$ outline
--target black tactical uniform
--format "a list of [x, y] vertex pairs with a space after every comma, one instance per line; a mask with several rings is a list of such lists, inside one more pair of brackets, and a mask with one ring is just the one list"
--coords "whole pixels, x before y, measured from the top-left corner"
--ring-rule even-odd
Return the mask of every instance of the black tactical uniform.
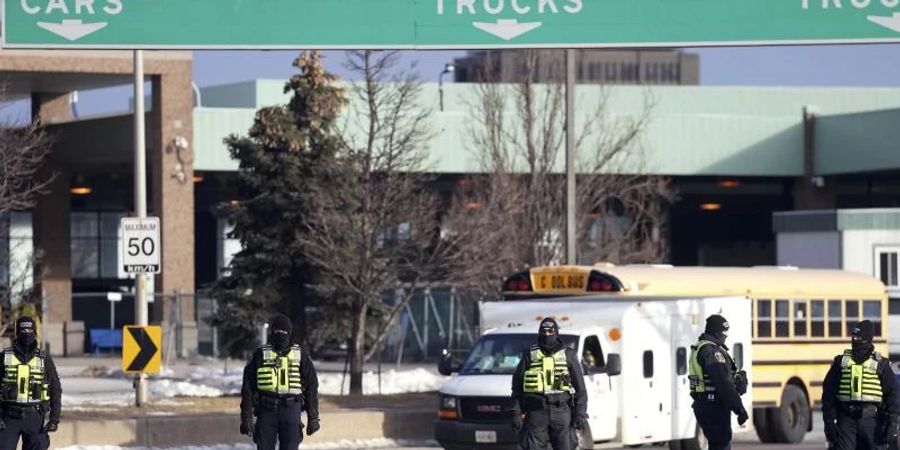
[[[251, 435], [259, 450], [274, 450], [278, 440], [280, 450], [296, 450], [303, 439], [303, 425], [300, 412], [306, 410], [308, 419], [307, 434], [312, 435], [320, 428], [318, 405], [318, 382], [315, 369], [307, 353], [291, 343], [292, 324], [287, 317], [279, 314], [271, 320], [271, 343], [256, 350], [245, 368], [243, 378], [241, 408], [241, 433]], [[257, 420], [254, 427], [252, 418], [255, 414]]]
[[[564, 346], [558, 337], [558, 325], [551, 317], [541, 321], [538, 343], [524, 352], [512, 380], [512, 394], [518, 406], [514, 409], [513, 428], [518, 431], [525, 427], [520, 440], [523, 450], [544, 450], [550, 446], [554, 450], [571, 450], [578, 441], [573, 429], [582, 430], [587, 424], [587, 398], [581, 366], [575, 350]], [[522, 411], [526, 416], [523, 424]]]
[[709, 443], [709, 450], [727, 450], [731, 448], [732, 433], [731, 426], [731, 412], [736, 413], [740, 426], [748, 420], [748, 415], [739, 397], [747, 390], [746, 374], [738, 369], [729, 354], [725, 343], [730, 325], [722, 315], [713, 315], [707, 318], [705, 331], [692, 348], [689, 370], [689, 377], [691, 384], [691, 395], [694, 400], [692, 407], [698, 423]]
[[42, 352], [37, 346], [35, 321], [29, 317], [21, 317], [16, 322], [15, 338], [12, 347], [3, 350], [0, 387], [2, 415], [0, 419], [0, 449], [15, 449], [21, 435], [23, 450], [47, 450], [50, 445], [49, 432], [57, 431], [59, 422], [61, 405], [61, 386], [55, 366], [50, 356]]
[[894, 388], [896, 381], [888, 360], [875, 351], [873, 343], [874, 332], [872, 323], [866, 319], [857, 325], [852, 334], [852, 348], [837, 356], [827, 374], [823, 383], [822, 405], [826, 439], [836, 450], [865, 450], [882, 448], [885, 444], [897, 440], [898, 426], [898, 390]]

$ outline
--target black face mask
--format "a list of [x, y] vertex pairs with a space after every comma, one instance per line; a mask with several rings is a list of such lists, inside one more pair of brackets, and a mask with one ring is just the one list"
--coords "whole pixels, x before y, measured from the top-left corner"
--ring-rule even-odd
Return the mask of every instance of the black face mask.
[[34, 345], [36, 341], [36, 336], [32, 333], [24, 333], [17, 335], [16, 340], [19, 345], [23, 347], [28, 348]]
[[291, 345], [291, 339], [289, 334], [283, 333], [273, 333], [273, 345], [276, 350], [281, 351], [288, 349]]
[[874, 350], [874, 345], [868, 342], [862, 341], [855, 341], [851, 343], [851, 350], [853, 355], [853, 359], [857, 362], [861, 362], [867, 359], [871, 355]]
[[557, 335], [550, 335], [540, 334], [538, 337], [538, 344], [541, 349], [548, 351], [556, 350], [561, 346]]

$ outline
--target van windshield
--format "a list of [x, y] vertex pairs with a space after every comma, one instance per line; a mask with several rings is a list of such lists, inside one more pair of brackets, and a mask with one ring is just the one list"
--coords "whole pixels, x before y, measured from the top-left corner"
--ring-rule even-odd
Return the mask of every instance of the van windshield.
[[[521, 358], [521, 353], [536, 343], [536, 334], [497, 334], [482, 336], [463, 365], [459, 373], [463, 375], [490, 375], [513, 374]], [[578, 341], [578, 335], [560, 335], [560, 338], [565, 346], [575, 349]]]

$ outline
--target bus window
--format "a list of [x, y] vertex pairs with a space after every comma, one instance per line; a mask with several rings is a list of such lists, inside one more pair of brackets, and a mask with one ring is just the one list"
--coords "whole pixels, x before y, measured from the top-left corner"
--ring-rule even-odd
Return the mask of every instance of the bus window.
[[684, 375], [687, 371], [687, 352], [685, 347], [679, 347], [676, 351], [676, 371], [677, 375]]
[[743, 368], [743, 347], [742, 343], [736, 343], [733, 347], [734, 360], [736, 365], [739, 369]]
[[757, 337], [762, 338], [766, 338], [771, 337], [772, 319], [771, 300], [765, 299], [761, 299], [757, 301]]
[[776, 301], [776, 320], [775, 337], [788, 337], [789, 335], [790, 314], [789, 309], [789, 301], [780, 299]]
[[824, 300], [811, 300], [811, 337], [825, 337], [824, 328]]
[[643, 353], [643, 372], [644, 378], [652, 378], [654, 373], [653, 360], [653, 352], [649, 350]]
[[806, 300], [794, 300], [794, 313], [793, 317], [794, 331], [794, 336], [799, 337], [808, 337], [807, 328], [808, 315], [807, 312], [807, 304]]
[[828, 300], [828, 337], [842, 337], [842, 302], [839, 300]]
[[860, 319], [859, 302], [858, 300], [845, 300], [845, 321], [847, 333], [847, 337], [852, 334], [852, 330], [856, 327]]
[[870, 320], [873, 324], [875, 336], [882, 336], [881, 313], [882, 308], [881, 301], [875, 300], [865, 300], [863, 303], [863, 320]]

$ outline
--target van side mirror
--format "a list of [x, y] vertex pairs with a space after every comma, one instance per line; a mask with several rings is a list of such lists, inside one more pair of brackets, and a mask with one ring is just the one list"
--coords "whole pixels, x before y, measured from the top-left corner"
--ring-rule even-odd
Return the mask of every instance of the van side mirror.
[[612, 353], [607, 355], [606, 368], [606, 372], [609, 376], [613, 376], [620, 375], [622, 370], [621, 358], [619, 354]]
[[454, 373], [459, 371], [460, 368], [458, 363], [456, 363], [450, 351], [446, 349], [444, 349], [440, 358], [437, 365], [437, 370], [441, 375], [448, 376]]

